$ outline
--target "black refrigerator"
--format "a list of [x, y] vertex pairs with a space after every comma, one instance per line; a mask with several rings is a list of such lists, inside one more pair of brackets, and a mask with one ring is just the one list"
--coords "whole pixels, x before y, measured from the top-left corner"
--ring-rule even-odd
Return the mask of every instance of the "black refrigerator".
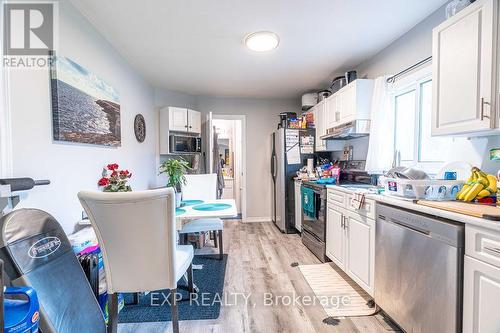
[[295, 209], [294, 182], [293, 178], [296, 176], [296, 172], [306, 164], [308, 158], [314, 158], [315, 129], [299, 129], [281, 128], [272, 133], [271, 175], [272, 177], [272, 220], [279, 229], [284, 233], [292, 233], [296, 232], [295, 226]]

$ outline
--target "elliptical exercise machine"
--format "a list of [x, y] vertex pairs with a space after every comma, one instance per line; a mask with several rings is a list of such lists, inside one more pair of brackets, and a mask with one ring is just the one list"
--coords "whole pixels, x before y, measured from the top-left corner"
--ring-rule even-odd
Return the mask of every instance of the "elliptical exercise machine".
[[[15, 179], [0, 179], [0, 258], [4, 266], [1, 271], [4, 275], [8, 285], [16, 287], [30, 287], [35, 290], [40, 304], [39, 314], [39, 328], [42, 333], [68, 333], [79, 332], [83, 333], [106, 332], [106, 326], [102, 312], [82, 269], [74, 253], [63, 229], [53, 216], [39, 209], [12, 209], [19, 203], [20, 198], [17, 192], [31, 190], [34, 186], [51, 184], [48, 180], [36, 181], [30, 178], [17, 178]], [[0, 324], [5, 324], [5, 319], [0, 311]], [[0, 302], [4, 298], [3, 291], [0, 295]], [[0, 333], [4, 333], [4, 327], [0, 326]], [[21, 332], [31, 332], [29, 329]]]

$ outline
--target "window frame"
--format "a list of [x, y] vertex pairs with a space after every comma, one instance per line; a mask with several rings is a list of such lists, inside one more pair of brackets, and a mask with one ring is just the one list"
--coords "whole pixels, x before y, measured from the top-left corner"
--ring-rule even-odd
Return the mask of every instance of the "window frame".
[[441, 166], [443, 165], [444, 161], [421, 161], [422, 121], [422, 88], [425, 83], [432, 82], [432, 65], [428, 65], [409, 74], [402, 78], [397, 80], [389, 86], [389, 92], [391, 103], [391, 108], [394, 113], [394, 130], [393, 135], [394, 143], [393, 148], [395, 157], [397, 152], [396, 135], [397, 119], [396, 100], [397, 98], [413, 91], [415, 92], [415, 117], [414, 122], [415, 126], [413, 148], [413, 160], [409, 161], [401, 161], [401, 166], [416, 166], [431, 174], [436, 174]]

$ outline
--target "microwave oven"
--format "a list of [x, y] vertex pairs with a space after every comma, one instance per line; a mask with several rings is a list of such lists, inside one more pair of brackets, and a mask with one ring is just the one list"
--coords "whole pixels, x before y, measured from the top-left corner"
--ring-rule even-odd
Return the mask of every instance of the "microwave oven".
[[169, 135], [169, 149], [170, 153], [174, 154], [185, 153], [201, 153], [201, 138], [192, 136], [174, 135]]

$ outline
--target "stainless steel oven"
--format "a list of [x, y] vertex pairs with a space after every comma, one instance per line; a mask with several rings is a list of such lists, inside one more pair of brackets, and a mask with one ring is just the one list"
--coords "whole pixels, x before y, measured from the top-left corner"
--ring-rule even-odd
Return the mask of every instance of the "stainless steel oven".
[[169, 135], [169, 149], [170, 153], [174, 154], [191, 153], [201, 153], [201, 138], [199, 137], [183, 135]]
[[312, 182], [303, 182], [302, 186], [311, 188], [314, 192], [315, 216], [311, 217], [302, 212], [302, 243], [322, 262], [328, 261], [325, 254], [326, 248], [326, 217], [327, 191], [326, 186]]

